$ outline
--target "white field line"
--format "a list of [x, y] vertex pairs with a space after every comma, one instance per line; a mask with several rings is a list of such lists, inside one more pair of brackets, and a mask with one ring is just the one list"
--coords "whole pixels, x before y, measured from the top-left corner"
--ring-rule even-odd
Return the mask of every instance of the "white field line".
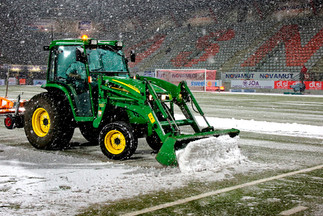
[[147, 213], [166, 208], [186, 203], [200, 199], [207, 197], [212, 196], [242, 188], [252, 186], [270, 181], [279, 179], [295, 175], [297, 174], [309, 172], [323, 168], [323, 164], [309, 168], [291, 172], [271, 177], [257, 180], [250, 182], [234, 186], [221, 189], [214, 191], [209, 192], [194, 196], [182, 199], [172, 202], [166, 203], [137, 211], [132, 212], [125, 214], [122, 215], [126, 216], [134, 216], [142, 214]]
[[298, 206], [294, 208], [292, 208], [292, 209], [281, 212], [279, 215], [287, 216], [292, 215], [294, 214], [305, 210], [309, 208], [302, 206]]

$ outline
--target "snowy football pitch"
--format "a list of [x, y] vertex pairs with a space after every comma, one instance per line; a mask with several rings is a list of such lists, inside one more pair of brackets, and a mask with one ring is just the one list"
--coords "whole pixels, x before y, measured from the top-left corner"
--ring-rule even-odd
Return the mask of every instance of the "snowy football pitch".
[[[286, 215], [299, 211], [299, 215], [322, 215], [323, 209], [323, 170], [320, 166], [323, 162], [323, 97], [312, 95], [252, 94], [226, 93], [207, 93], [195, 92], [194, 94], [211, 124], [216, 128], [236, 128], [242, 131], [239, 137], [230, 141], [225, 138], [217, 141], [219, 145], [240, 145], [239, 151], [219, 163], [208, 163], [207, 159], [197, 161], [205, 165], [192, 170], [160, 167], [144, 139], [140, 139], [137, 151], [129, 161], [108, 161], [98, 147], [89, 145], [77, 129], [69, 147], [63, 151], [42, 151], [34, 149], [27, 141], [23, 129], [7, 130], [3, 125], [3, 117], [1, 117], [0, 136], [0, 215], [71, 215], [75, 214], [94, 215], [135, 215], [141, 210], [146, 209], [145, 215]], [[24, 92], [22, 99], [28, 99], [41, 91], [40, 87], [27, 86], [23, 87], [9, 86], [9, 98], [15, 98], [19, 93]], [[286, 176], [280, 175], [315, 167], [315, 169]], [[200, 142], [198, 148], [207, 154], [208, 146]], [[5, 87], [0, 85], [0, 94], [4, 97]]]

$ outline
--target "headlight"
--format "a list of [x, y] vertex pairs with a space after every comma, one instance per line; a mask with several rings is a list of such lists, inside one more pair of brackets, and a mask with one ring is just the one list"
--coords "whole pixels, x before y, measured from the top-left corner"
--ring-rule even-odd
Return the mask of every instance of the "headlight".
[[116, 46], [119, 47], [123, 47], [123, 42], [121, 41], [117, 41]]
[[[165, 94], [159, 94], [158, 97], [161, 101], [169, 100], [169, 95]], [[151, 95], [149, 95], [148, 98], [148, 100], [152, 101], [153, 100], [153, 96]]]
[[160, 96], [160, 99], [163, 101], [167, 99], [168, 95], [163, 94], [163, 95]]
[[91, 40], [90, 43], [92, 45], [97, 45], [98, 43], [98, 41], [96, 40]]
[[102, 111], [100, 109], [98, 112], [98, 116], [101, 117], [102, 115]]

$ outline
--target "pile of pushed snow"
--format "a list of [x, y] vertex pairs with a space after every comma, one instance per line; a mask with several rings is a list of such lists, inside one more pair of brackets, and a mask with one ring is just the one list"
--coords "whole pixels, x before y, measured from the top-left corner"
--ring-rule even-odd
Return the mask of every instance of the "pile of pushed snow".
[[238, 146], [238, 137], [231, 138], [227, 134], [226, 136], [214, 137], [199, 140], [191, 142], [183, 149], [176, 151], [176, 155], [181, 172], [186, 173], [204, 171], [217, 171], [231, 166], [240, 164], [246, 158], [242, 155]]

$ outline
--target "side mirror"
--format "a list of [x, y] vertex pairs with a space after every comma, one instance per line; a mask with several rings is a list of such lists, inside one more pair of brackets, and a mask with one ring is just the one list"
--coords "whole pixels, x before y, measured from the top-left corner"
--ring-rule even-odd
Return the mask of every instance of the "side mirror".
[[83, 48], [77, 48], [76, 51], [76, 61], [79, 61], [83, 63], [86, 63], [86, 57], [85, 57]]
[[45, 51], [49, 51], [49, 49], [50, 51], [49, 46], [43, 46], [43, 50]]
[[136, 56], [135, 51], [133, 50], [131, 50], [130, 55], [130, 60], [131, 62], [135, 62]]

